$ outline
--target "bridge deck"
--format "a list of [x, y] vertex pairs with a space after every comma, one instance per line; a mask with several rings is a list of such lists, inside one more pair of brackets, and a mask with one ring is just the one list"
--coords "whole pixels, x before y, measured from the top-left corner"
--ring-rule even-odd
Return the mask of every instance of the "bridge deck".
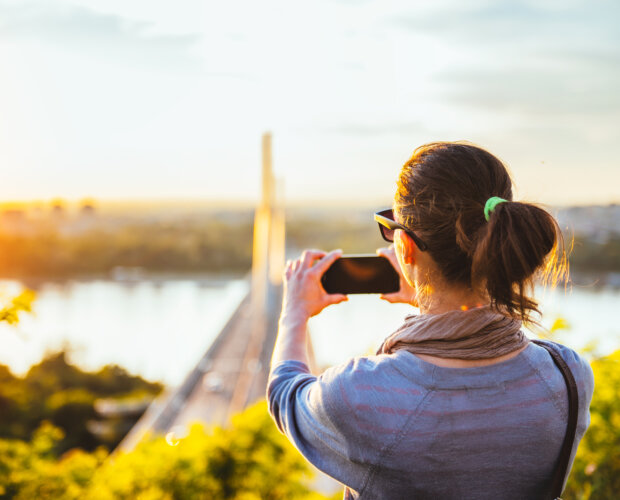
[[211, 424], [226, 425], [233, 414], [265, 396], [270, 358], [277, 333], [277, 321], [281, 296], [281, 287], [272, 286], [268, 291], [264, 308], [254, 308], [250, 294], [245, 297], [218, 336], [180, 386], [163, 394], [150, 407], [121, 443], [118, 450], [130, 450], [148, 433], [166, 434], [170, 432], [181, 435], [192, 422], [199, 422]]

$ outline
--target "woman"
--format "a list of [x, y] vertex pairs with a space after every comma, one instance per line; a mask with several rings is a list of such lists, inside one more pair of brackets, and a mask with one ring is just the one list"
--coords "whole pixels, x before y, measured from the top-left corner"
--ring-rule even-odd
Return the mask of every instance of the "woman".
[[[433, 143], [417, 149], [400, 173], [393, 211], [395, 221], [382, 230], [385, 238], [394, 240], [394, 250], [380, 250], [401, 273], [401, 291], [381, 297], [392, 302], [408, 302], [420, 308], [420, 315], [407, 317], [403, 325], [383, 342], [376, 356], [355, 358], [316, 377], [309, 373], [306, 346], [306, 321], [329, 305], [346, 300], [346, 295], [327, 295], [319, 283], [322, 273], [340, 256], [340, 252], [305, 251], [299, 260], [287, 264], [284, 279], [284, 299], [268, 388], [269, 409], [278, 426], [310, 462], [345, 485], [345, 498], [384, 499], [543, 499], [550, 494], [552, 478], [567, 426], [568, 410], [566, 383], [546, 349], [529, 341], [521, 329], [522, 322], [533, 322], [538, 303], [526, 294], [540, 270], [555, 277], [562, 269], [561, 235], [553, 216], [535, 205], [512, 201], [511, 179], [502, 163], [487, 151], [466, 143]], [[570, 462], [589, 423], [588, 409], [594, 386], [590, 366], [570, 348], [554, 344], [576, 380], [579, 398], [577, 429]], [[333, 332], [338, 335], [354, 336], [356, 332]]]

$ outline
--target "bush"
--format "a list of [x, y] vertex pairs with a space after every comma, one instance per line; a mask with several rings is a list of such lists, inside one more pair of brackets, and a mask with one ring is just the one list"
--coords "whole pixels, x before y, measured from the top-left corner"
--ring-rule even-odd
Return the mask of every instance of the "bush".
[[[88, 428], [88, 423], [98, 418], [94, 406], [95, 399], [113, 397], [118, 399], [131, 398], [138, 399], [152, 397], [162, 389], [161, 384], [149, 382], [137, 376], [130, 375], [122, 368], [112, 365], [106, 366], [95, 372], [85, 372], [68, 362], [65, 352], [50, 354], [38, 364], [31, 367], [25, 377], [15, 377], [6, 366], [0, 365], [0, 438], [29, 440], [35, 430], [46, 420], [50, 421], [64, 432], [64, 437], [55, 449], [59, 454], [76, 447], [91, 451], [102, 444], [114, 447], [125, 434], [119, 432], [110, 440], [105, 440], [100, 436], [93, 435]], [[140, 415], [132, 415], [126, 419], [129, 427]]]
[[[64, 441], [63, 431], [49, 423], [43, 423], [28, 442], [12, 439], [0, 440], [0, 499], [123, 500], [184, 500], [229, 499], [242, 500], [275, 499], [317, 499], [325, 498], [309, 489], [311, 474], [308, 464], [273, 424], [263, 402], [239, 414], [228, 428], [217, 427], [207, 430], [198, 424], [192, 427], [188, 435], [180, 439], [172, 435], [146, 440], [131, 452], [110, 456], [102, 447], [91, 453], [75, 449], [56, 457], [59, 447]], [[606, 500], [617, 497], [620, 486], [620, 350], [610, 355], [592, 362], [596, 385], [591, 407], [591, 425], [580, 445], [564, 495], [565, 500]], [[50, 406], [64, 408], [66, 400], [79, 404], [86, 396], [77, 392], [65, 392], [62, 396], [48, 402]]]
[[47, 422], [35, 434], [30, 444], [14, 440], [0, 440], [0, 499], [125, 500], [189, 500], [234, 499], [238, 500], [283, 499], [317, 500], [325, 497], [312, 492], [308, 485], [311, 475], [308, 464], [276, 428], [267, 413], [266, 404], [262, 402], [237, 415], [229, 428], [216, 427], [208, 431], [200, 425], [193, 426], [187, 436], [182, 439], [159, 437], [143, 442], [134, 451], [109, 457], [102, 448], [92, 453], [75, 450], [65, 453], [58, 461], [54, 457], [54, 448], [62, 438], [62, 432]]
[[594, 360], [591, 364], [595, 379], [595, 389], [591, 405], [591, 424], [579, 447], [564, 495], [565, 499], [594, 500], [606, 500], [618, 497], [620, 490], [620, 350], [608, 356]]
[[92, 453], [75, 450], [64, 455], [60, 460], [56, 459], [55, 448], [63, 437], [63, 432], [46, 421], [34, 434], [32, 440], [28, 443], [17, 440], [0, 440], [0, 498], [20, 500], [43, 499], [54, 499], [75, 500], [82, 498], [81, 494], [105, 456], [105, 450]]

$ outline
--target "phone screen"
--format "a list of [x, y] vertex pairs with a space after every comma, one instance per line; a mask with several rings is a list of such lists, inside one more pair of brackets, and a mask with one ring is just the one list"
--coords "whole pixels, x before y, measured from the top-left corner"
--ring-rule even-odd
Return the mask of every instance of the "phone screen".
[[373, 255], [351, 255], [342, 257], [335, 261], [323, 275], [321, 281], [326, 293], [358, 294], [379, 293], [392, 293], [398, 291], [400, 287], [399, 275], [387, 258]]

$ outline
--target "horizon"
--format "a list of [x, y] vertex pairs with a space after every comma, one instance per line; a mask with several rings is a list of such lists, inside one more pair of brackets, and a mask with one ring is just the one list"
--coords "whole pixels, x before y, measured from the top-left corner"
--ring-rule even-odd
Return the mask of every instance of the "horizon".
[[[58, 203], [69, 210], [75, 210], [86, 204], [91, 204], [97, 209], [105, 211], [119, 211], [133, 209], [148, 211], [167, 208], [182, 209], [219, 209], [247, 211], [255, 209], [259, 201], [258, 196], [254, 199], [246, 199], [224, 198], [217, 199], [209, 198], [133, 198], [96, 198], [92, 197], [72, 198], [64, 198], [56, 196], [45, 199], [0, 200], [0, 211], [13, 210], [49, 209]], [[347, 199], [299, 199], [285, 201], [283, 205], [285, 209], [314, 209], [318, 210], [336, 208], [366, 209], [391, 205], [389, 200], [380, 201]], [[598, 203], [548, 204], [530, 200], [523, 200], [515, 199], [527, 203], [534, 203], [552, 209], [559, 209], [618, 206], [619, 202]]]

